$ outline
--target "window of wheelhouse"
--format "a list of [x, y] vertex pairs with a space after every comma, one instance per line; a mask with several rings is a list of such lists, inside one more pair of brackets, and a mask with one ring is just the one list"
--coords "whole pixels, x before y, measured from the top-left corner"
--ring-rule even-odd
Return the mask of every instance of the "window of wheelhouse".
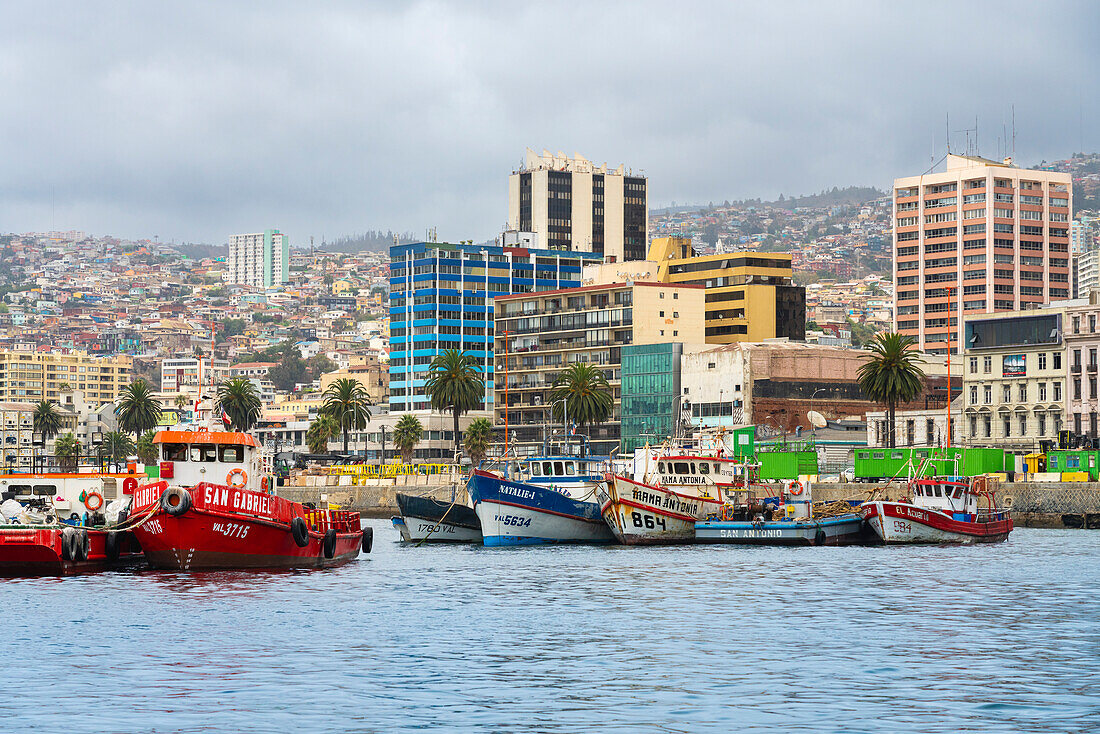
[[552, 462], [548, 461], [544, 461], [542, 464], [542, 476], [548, 476], [552, 474]]
[[243, 446], [233, 445], [220, 447], [219, 453], [221, 462], [226, 463], [242, 463], [244, 460], [244, 450]]
[[689, 466], [687, 462], [675, 462], [674, 467], [674, 472], [678, 474], [689, 474]]
[[664, 472], [665, 474], [665, 466], [664, 462], [658, 462], [658, 472], [663, 474]]
[[699, 473], [703, 475], [708, 475], [710, 472], [710, 464], [706, 462], [701, 462], [699, 465]]
[[565, 463], [565, 470], [567, 475], [572, 476], [576, 475], [576, 467], [575, 462], [569, 461]]
[[934, 493], [934, 496], [938, 498], [942, 496], [941, 489], [940, 485], [935, 485], [933, 489]]
[[166, 461], [184, 462], [188, 460], [188, 446], [185, 444], [163, 444], [163, 456]]
[[195, 462], [217, 462], [217, 448], [215, 445], [203, 444], [190, 445], [190, 461]]
[[564, 467], [562, 461], [554, 461], [554, 474], [557, 476], [564, 476]]
[[54, 485], [33, 485], [32, 494], [39, 496], [53, 496], [57, 494], [57, 487]]

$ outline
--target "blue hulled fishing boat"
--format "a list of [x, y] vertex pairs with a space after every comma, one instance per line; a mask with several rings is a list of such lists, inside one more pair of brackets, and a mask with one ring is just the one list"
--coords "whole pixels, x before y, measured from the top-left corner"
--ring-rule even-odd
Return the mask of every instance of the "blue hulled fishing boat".
[[545, 456], [509, 461], [501, 473], [474, 470], [468, 485], [469, 494], [480, 522], [485, 546], [524, 545], [556, 543], [609, 543], [615, 540], [602, 515], [594, 492], [603, 481], [607, 463], [607, 457]]

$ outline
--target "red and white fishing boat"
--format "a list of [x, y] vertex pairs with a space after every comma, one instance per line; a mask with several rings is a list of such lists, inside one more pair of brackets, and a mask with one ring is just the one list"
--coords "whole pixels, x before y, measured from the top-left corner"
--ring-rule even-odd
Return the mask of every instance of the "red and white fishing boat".
[[153, 440], [160, 450], [160, 481], [136, 488], [132, 515], [139, 520], [134, 532], [145, 551], [145, 558], [153, 567], [187, 571], [215, 569], [326, 567], [357, 559], [361, 548], [368, 553], [374, 536], [370, 527], [364, 533], [358, 513], [333, 509], [315, 509], [275, 496], [270, 457], [263, 454], [250, 434], [228, 431], [182, 430], [158, 432]]
[[138, 485], [139, 476], [131, 473], [55, 473], [11, 474], [0, 476], [0, 548], [0, 576], [8, 577], [76, 574], [99, 571], [141, 559], [141, 548], [128, 528], [127, 511], [132, 493]]
[[606, 475], [606, 484], [596, 491], [602, 515], [619, 542], [629, 545], [645, 545], [696, 542], [695, 523], [720, 510], [724, 502], [738, 500], [748, 493], [746, 488], [748, 468], [740, 460], [718, 454], [689, 454], [645, 447], [635, 452], [633, 479], [615, 473]]
[[[985, 477], [977, 477], [970, 481], [963, 477], [923, 478], [912, 480], [909, 485], [910, 498], [904, 501], [875, 501], [864, 503], [861, 508], [861, 515], [885, 544], [913, 543], [938, 544], [956, 543], [1003, 542], [1014, 528], [1009, 513], [996, 507], [992, 485]], [[985, 497], [987, 508], [979, 509], [979, 499]]]

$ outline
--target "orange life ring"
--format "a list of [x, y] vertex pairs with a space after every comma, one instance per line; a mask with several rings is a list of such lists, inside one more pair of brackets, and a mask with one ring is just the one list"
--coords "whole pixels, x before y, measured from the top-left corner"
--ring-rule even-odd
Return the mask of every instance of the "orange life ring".
[[261, 479], [261, 485], [260, 485], [262, 490], [265, 491], [268, 489], [268, 479], [266, 476]]
[[[95, 491], [87, 493], [84, 499], [84, 506], [90, 511], [94, 512], [102, 508], [104, 501], [103, 495]], [[91, 501], [93, 497], [97, 499], [95, 506], [92, 506]]]
[[[248, 476], [246, 471], [240, 468], [236, 468], [229, 472], [226, 477], [226, 481], [229, 486], [235, 488], [244, 488], [248, 482]], [[238, 485], [233, 481], [236, 476], [241, 477], [241, 481]]]
[[793, 496], [797, 497], [803, 494], [804, 488], [802, 484], [799, 480], [794, 480], [789, 482], [787, 488], [788, 492]]

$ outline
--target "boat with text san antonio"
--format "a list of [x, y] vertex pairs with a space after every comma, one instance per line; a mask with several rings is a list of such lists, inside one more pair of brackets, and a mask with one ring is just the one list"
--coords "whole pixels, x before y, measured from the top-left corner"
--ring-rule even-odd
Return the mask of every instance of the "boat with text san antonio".
[[597, 490], [602, 516], [618, 540], [626, 545], [669, 544], [695, 541], [695, 523], [718, 510], [724, 502], [748, 493], [750, 467], [737, 458], [717, 454], [685, 453], [679, 450], [644, 448], [636, 449], [633, 464], [633, 478], [611, 473]]
[[596, 490], [603, 482], [608, 463], [608, 457], [583, 457], [567, 455], [550, 455], [507, 461], [498, 472], [474, 469], [467, 486], [474, 509], [480, 521], [485, 546], [524, 545], [555, 543], [610, 543], [616, 540], [602, 517], [599, 504], [595, 499]]
[[184, 430], [158, 432], [153, 440], [160, 453], [160, 481], [136, 488], [131, 516], [141, 519], [134, 531], [145, 552], [145, 558], [153, 567], [187, 571], [246, 568], [304, 568], [334, 566], [357, 558], [361, 548], [368, 553], [372, 542], [372, 529], [363, 530], [358, 513], [331, 509], [314, 509], [275, 495], [270, 456], [263, 454], [250, 434], [230, 431]]
[[133, 491], [138, 485], [139, 476], [133, 473], [58, 473], [8, 474], [0, 478], [0, 576], [12, 577], [21, 576], [64, 575], [100, 571], [139, 560], [142, 556], [140, 546], [131, 531], [127, 512]]
[[[863, 518], [885, 544], [918, 543], [931, 544], [1001, 542], [1006, 540], [1014, 526], [1008, 512], [997, 508], [993, 483], [986, 477], [948, 477], [944, 478], [917, 478], [908, 483], [910, 497], [903, 501], [871, 501], [863, 504], [861, 510]], [[986, 508], [978, 508], [982, 497], [986, 500]]]

